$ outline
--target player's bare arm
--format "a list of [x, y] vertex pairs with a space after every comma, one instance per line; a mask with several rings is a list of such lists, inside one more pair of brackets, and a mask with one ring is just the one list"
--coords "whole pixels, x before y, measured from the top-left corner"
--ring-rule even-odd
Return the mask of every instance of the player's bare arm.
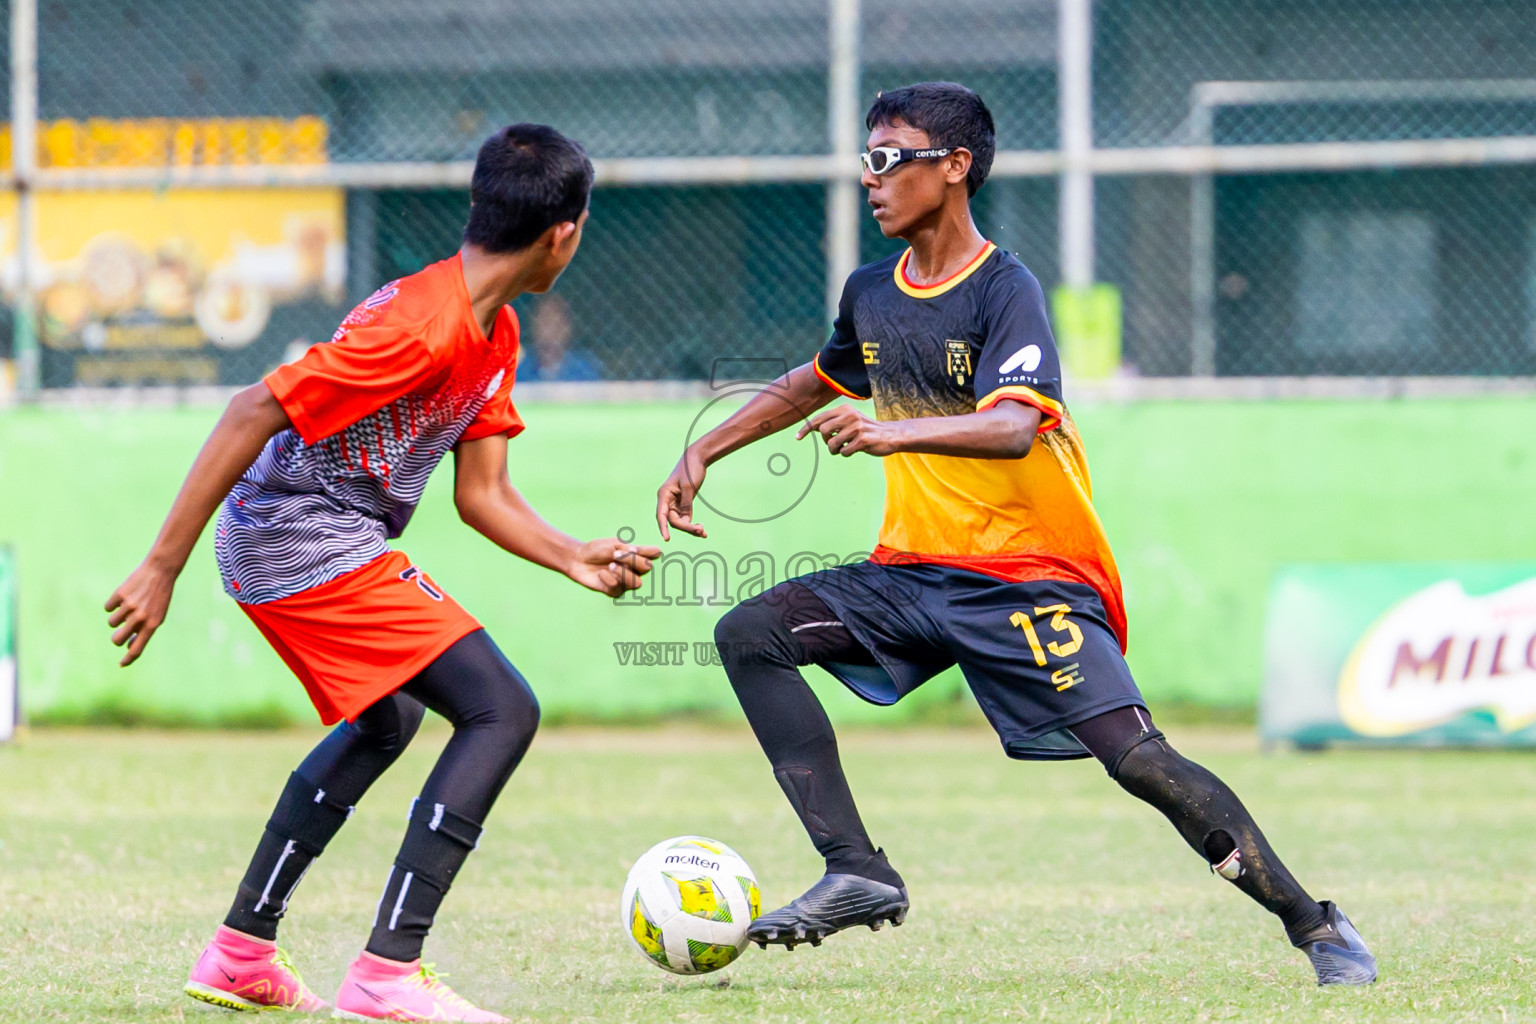
[[661, 556], [660, 548], [625, 544], [612, 537], [582, 542], [559, 531], [542, 519], [513, 486], [506, 471], [507, 439], [503, 434], [460, 443], [455, 449], [455, 505], [463, 522], [508, 552], [561, 573], [584, 586], [614, 598], [638, 587], [642, 576], [651, 570], [651, 559]]
[[670, 526], [701, 538], [707, 536], [704, 526], [692, 521], [693, 499], [700, 489], [708, 466], [750, 443], [776, 433], [794, 423], [801, 422], [836, 398], [837, 392], [817, 376], [810, 362], [794, 369], [757, 394], [727, 420], [690, 445], [658, 492], [656, 518], [663, 540], [670, 540]]
[[265, 383], [257, 383], [234, 396], [197, 457], [151, 549], [145, 559], [113, 593], [105, 604], [114, 645], [128, 647], [119, 665], [126, 666], [136, 661], [165, 617], [176, 580], [207, 523], [225, 496], [251, 465], [271, 438], [291, 425], [288, 417]]
[[848, 404], [815, 414], [798, 432], [797, 441], [814, 432], [820, 434], [832, 454], [847, 456], [862, 452], [877, 456], [906, 452], [984, 459], [1018, 459], [1028, 455], [1042, 419], [1040, 410], [1021, 402], [1003, 401], [989, 409], [965, 415], [881, 421], [870, 418]]

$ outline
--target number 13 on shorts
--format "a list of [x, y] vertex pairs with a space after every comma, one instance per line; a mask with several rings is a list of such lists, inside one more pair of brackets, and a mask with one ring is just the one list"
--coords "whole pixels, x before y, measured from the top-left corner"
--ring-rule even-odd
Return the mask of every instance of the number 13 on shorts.
[[[1083, 644], [1083, 635], [1079, 627], [1066, 617], [1072, 610], [1066, 603], [1034, 608], [1034, 614], [1038, 620], [1059, 635], [1068, 637], [1065, 641], [1053, 639], [1042, 645], [1035, 621], [1025, 611], [1015, 611], [1008, 620], [1024, 632], [1037, 665], [1044, 668], [1047, 664], [1046, 652], [1064, 659], [1078, 652]], [[1076, 672], [1076, 664], [1052, 675], [1058, 690], [1064, 690], [1082, 679]]]

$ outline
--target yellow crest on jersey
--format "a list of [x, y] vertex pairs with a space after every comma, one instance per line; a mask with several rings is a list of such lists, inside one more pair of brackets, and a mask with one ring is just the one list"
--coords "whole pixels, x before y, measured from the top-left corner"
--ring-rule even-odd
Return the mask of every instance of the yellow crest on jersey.
[[946, 339], [947, 372], [954, 380], [957, 385], [963, 387], [972, 379], [972, 367], [969, 343], [962, 340]]

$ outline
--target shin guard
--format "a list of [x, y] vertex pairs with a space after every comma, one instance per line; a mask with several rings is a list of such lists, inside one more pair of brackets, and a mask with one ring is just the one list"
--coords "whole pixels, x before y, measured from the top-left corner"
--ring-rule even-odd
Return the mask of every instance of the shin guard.
[[366, 951], [393, 961], [408, 962], [418, 958], [425, 938], [432, 925], [438, 908], [470, 852], [475, 848], [482, 831], [481, 826], [438, 803], [431, 804], [414, 801], [404, 839], [381, 896]]
[[354, 809], [329, 799], [325, 791], [292, 772], [272, 814], [224, 923], [228, 928], [261, 938], [273, 939], [290, 898], [314, 859], [320, 855]]

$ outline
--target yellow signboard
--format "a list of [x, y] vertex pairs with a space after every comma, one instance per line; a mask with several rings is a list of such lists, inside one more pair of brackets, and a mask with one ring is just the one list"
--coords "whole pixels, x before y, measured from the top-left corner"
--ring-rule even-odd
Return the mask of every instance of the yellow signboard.
[[[270, 117], [179, 119], [168, 118], [57, 120], [38, 124], [38, 166], [42, 168], [117, 168], [321, 164], [328, 161], [328, 125], [316, 115], [293, 118]], [[0, 163], [10, 167], [12, 146], [10, 125], [0, 126]]]
[[[345, 207], [343, 190], [335, 188], [243, 190], [133, 190], [39, 193], [36, 204], [38, 248], [34, 270], [45, 385], [170, 383], [183, 384], [246, 383], [277, 364], [295, 344], [322, 340], [337, 320], [345, 282]], [[13, 193], [0, 194], [0, 242], [8, 264], [15, 266], [16, 206]]]

